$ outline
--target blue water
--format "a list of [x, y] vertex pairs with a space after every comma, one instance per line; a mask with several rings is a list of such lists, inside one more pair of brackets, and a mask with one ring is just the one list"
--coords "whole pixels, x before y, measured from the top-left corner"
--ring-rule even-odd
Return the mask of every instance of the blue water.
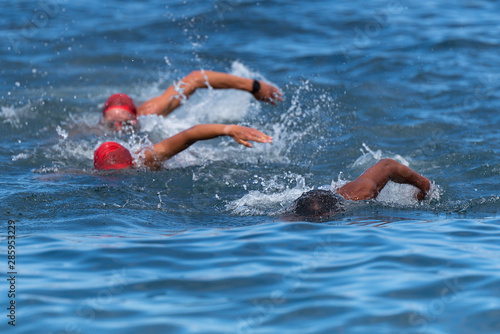
[[[500, 333], [500, 134], [499, 3], [494, 1], [352, 1], [340, 3], [318, 0], [300, 3], [293, 1], [144, 1], [140, 2], [46, 0], [1, 2], [0, 90], [1, 234], [0, 332], [7, 333]], [[270, 81], [283, 90], [286, 100], [277, 106], [256, 102], [245, 92], [201, 90], [167, 118], [141, 117], [141, 129], [131, 136], [95, 131], [103, 101], [112, 93], [126, 92], [140, 102], [157, 95], [176, 80], [197, 69], [215, 70]], [[197, 123], [236, 123], [255, 127], [275, 137], [272, 145], [256, 144], [253, 149], [241, 148], [227, 138], [198, 143], [166, 163], [161, 172], [137, 171], [97, 174], [92, 167], [93, 150], [104, 140], [118, 140], [136, 148], [162, 139]], [[331, 187], [353, 179], [380, 158], [392, 158], [407, 164], [433, 181], [432, 195], [420, 204], [412, 199], [412, 188], [389, 183], [377, 200], [349, 204], [344, 213], [323, 222], [288, 221], [281, 213], [305, 190]], [[7, 240], [9, 220], [16, 223], [16, 328], [8, 324]]]

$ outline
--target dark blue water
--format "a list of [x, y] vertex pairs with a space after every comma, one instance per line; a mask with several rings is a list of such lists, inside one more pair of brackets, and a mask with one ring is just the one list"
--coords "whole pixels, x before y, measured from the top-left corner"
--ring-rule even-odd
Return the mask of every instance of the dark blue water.
[[[0, 332], [6, 333], [500, 333], [500, 158], [500, 93], [498, 1], [353, 1], [342, 3], [317, 0], [301, 3], [293, 1], [144, 1], [140, 2], [46, 0], [1, 2], [0, 92], [1, 236]], [[282, 88], [286, 100], [276, 107], [254, 101], [248, 92], [201, 90], [167, 118], [141, 117], [141, 129], [131, 136], [95, 131], [103, 101], [112, 93], [127, 92], [139, 103], [157, 95], [175, 81], [197, 69], [215, 70], [269, 81]], [[104, 140], [118, 140], [134, 148], [158, 141], [197, 123], [236, 123], [255, 127], [275, 137], [273, 144], [246, 149], [225, 138], [197, 144], [166, 163], [162, 172], [136, 171], [97, 174], [92, 167], [93, 150]], [[420, 204], [412, 199], [412, 188], [390, 183], [375, 201], [350, 203], [344, 213], [323, 222], [288, 221], [280, 214], [303, 192], [317, 187], [328, 188], [353, 179], [380, 158], [393, 158], [410, 166], [433, 181], [432, 195]], [[8, 296], [8, 221], [16, 222], [16, 299]], [[8, 324], [9, 301], [16, 301], [16, 328]]]

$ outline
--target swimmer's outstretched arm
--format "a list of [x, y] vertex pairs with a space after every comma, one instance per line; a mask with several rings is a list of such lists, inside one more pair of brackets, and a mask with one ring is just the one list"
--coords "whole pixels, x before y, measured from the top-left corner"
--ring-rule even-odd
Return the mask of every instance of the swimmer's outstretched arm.
[[[166, 116], [180, 106], [181, 100], [189, 98], [198, 88], [206, 88], [209, 86], [216, 89], [237, 89], [252, 92], [254, 80], [224, 73], [209, 71], [193, 71], [176, 84], [167, 88], [162, 95], [151, 99], [139, 106], [138, 111], [138, 115], [145, 115], [154, 114]], [[260, 90], [253, 95], [258, 100], [265, 101], [275, 105], [277, 101], [282, 101], [282, 93], [278, 88], [266, 83], [263, 81], [259, 81], [260, 85]]]
[[196, 125], [156, 144], [150, 148], [145, 150], [145, 159], [144, 163], [149, 167], [153, 169], [159, 168], [160, 163], [170, 158], [184, 150], [199, 140], [206, 140], [222, 136], [230, 136], [238, 143], [247, 147], [252, 147], [251, 141], [263, 143], [271, 143], [273, 138], [253, 128], [236, 125], [214, 124], [203, 124], [201, 125]]
[[362, 200], [376, 198], [381, 190], [386, 185], [389, 180], [397, 183], [403, 183], [412, 185], [418, 188], [417, 199], [422, 201], [430, 190], [430, 181], [426, 178], [408, 167], [397, 162], [391, 159], [382, 159], [367, 170], [355, 180], [346, 184], [337, 190], [338, 193], [347, 199], [354, 200]]

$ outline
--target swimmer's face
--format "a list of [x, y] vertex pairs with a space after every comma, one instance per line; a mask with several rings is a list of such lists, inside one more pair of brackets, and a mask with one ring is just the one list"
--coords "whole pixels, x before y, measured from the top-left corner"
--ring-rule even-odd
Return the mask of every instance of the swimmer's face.
[[126, 109], [118, 107], [114, 107], [116, 108], [111, 108], [106, 111], [103, 117], [103, 122], [109, 127], [117, 131], [122, 131], [125, 127], [130, 126], [134, 128], [137, 126], [137, 118], [135, 114]]
[[130, 111], [124, 108], [116, 107], [108, 109], [107, 109], [104, 115], [105, 120], [109, 122], [120, 122], [136, 120], [136, 115]]

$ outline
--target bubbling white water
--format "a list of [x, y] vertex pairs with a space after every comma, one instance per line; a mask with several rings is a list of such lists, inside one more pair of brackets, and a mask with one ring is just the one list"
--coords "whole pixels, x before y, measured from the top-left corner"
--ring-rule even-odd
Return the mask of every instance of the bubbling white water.
[[267, 180], [262, 179], [258, 181], [262, 187], [262, 190], [251, 190], [241, 198], [231, 201], [226, 204], [226, 209], [230, 211], [234, 214], [243, 216], [271, 214], [287, 207], [294, 200], [304, 192], [311, 190], [305, 183], [305, 179], [302, 175], [288, 172], [281, 175], [276, 175]]
[[30, 102], [25, 105], [20, 107], [8, 106], [10, 107], [1, 106], [0, 111], [0, 118], [3, 123], [8, 123], [14, 128], [18, 129], [25, 125], [24, 121], [30, 117], [30, 113], [33, 109], [33, 106]]

